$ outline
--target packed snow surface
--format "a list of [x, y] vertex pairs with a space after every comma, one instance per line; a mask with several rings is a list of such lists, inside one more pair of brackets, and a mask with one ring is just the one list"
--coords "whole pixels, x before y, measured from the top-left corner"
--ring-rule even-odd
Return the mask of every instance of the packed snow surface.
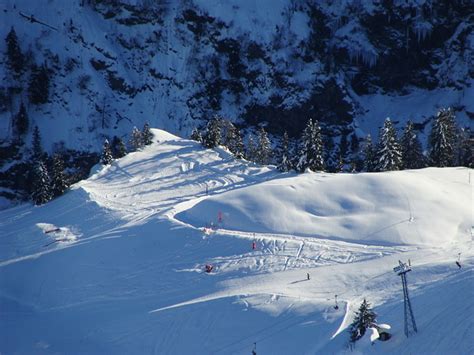
[[[366, 174], [282, 174], [269, 167], [261, 167], [232, 157], [225, 149], [205, 150], [198, 143], [182, 139], [155, 129], [154, 144], [93, 172], [89, 179], [75, 185], [63, 196], [41, 207], [23, 205], [0, 212], [0, 354], [105, 354], [250, 354], [255, 342], [258, 354], [349, 354], [347, 328], [364, 297], [373, 306], [379, 324], [390, 324], [392, 337], [388, 342], [370, 342], [370, 335], [357, 342], [353, 353], [374, 354], [474, 354], [473, 330], [474, 292], [472, 237], [472, 170], [464, 168], [432, 169]], [[406, 276], [419, 333], [404, 337], [403, 302], [400, 278], [393, 270], [400, 260], [411, 263], [412, 271]], [[212, 273], [204, 272], [206, 263], [214, 266]], [[336, 294], [339, 308], [334, 309]]]

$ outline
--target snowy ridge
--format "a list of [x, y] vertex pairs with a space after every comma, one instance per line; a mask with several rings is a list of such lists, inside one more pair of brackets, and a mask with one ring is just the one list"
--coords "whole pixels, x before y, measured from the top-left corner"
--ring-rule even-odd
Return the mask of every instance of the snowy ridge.
[[[325, 353], [348, 354], [346, 329], [364, 296], [375, 308], [379, 322], [391, 324], [392, 340], [373, 344], [356, 343], [356, 352], [365, 354], [388, 353], [472, 353], [474, 259], [471, 232], [469, 169], [429, 169], [394, 173], [286, 176], [233, 158], [224, 149], [206, 150], [194, 142], [182, 139], [154, 129], [154, 143], [143, 150], [129, 155], [98, 171], [63, 196], [41, 207], [23, 205], [0, 212], [0, 310], [0, 349], [1, 353], [40, 354], [65, 353], [248, 354], [255, 341], [259, 352], [277, 354]], [[411, 260], [413, 271], [407, 276], [419, 333], [407, 339], [403, 336], [403, 309], [400, 280], [392, 270], [399, 260]], [[363, 239], [356, 222], [352, 228], [339, 222], [359, 210], [360, 218], [373, 227], [401, 218], [408, 219], [407, 200], [411, 206], [413, 220]], [[52, 243], [51, 233], [63, 233], [75, 236], [66, 243]], [[287, 219], [284, 229], [268, 216], [273, 214], [283, 220], [285, 215], [293, 216], [294, 230]], [[211, 221], [214, 226], [207, 234], [200, 228]], [[211, 274], [204, 273], [204, 264], [216, 266]], [[309, 216], [329, 212], [315, 223]], [[459, 252], [461, 256], [462, 270], [454, 264]], [[339, 310], [334, 309], [334, 294], [338, 294]], [[276, 204], [277, 196], [287, 203]], [[346, 202], [337, 199], [346, 194]], [[436, 202], [446, 207], [435, 208]]]

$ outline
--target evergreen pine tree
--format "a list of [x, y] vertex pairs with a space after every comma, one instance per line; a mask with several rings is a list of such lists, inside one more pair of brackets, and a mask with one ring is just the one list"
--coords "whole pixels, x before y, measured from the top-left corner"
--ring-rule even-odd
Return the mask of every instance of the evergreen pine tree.
[[26, 110], [25, 106], [22, 101], [20, 105], [19, 111], [15, 117], [14, 120], [14, 130], [16, 133], [18, 137], [20, 137], [24, 135], [28, 130], [29, 120]]
[[101, 159], [100, 158], [101, 163], [105, 165], [109, 165], [112, 163], [113, 159], [112, 151], [108, 140], [106, 139], [105, 139], [102, 150]]
[[432, 128], [429, 138], [430, 149], [429, 154], [430, 161], [433, 166], [442, 167], [447, 167], [456, 165], [455, 164], [456, 130], [455, 117], [452, 109], [448, 108], [449, 109], [441, 109], [438, 113]]
[[205, 134], [203, 138], [203, 145], [208, 148], [213, 148], [221, 144], [221, 121], [219, 118], [215, 117], [213, 119], [208, 122], [207, 127]]
[[366, 138], [365, 142], [364, 151], [364, 170], [368, 172], [372, 172], [376, 171], [376, 154], [372, 141], [371, 135], [369, 133]]
[[18, 42], [18, 38], [15, 31], [13, 26], [5, 39], [7, 46], [7, 60], [8, 66], [12, 69], [15, 74], [21, 74], [24, 68], [24, 57], [22, 53]]
[[308, 168], [314, 171], [324, 171], [323, 149], [323, 145], [321, 133], [321, 129], [318, 121], [312, 122], [311, 118], [308, 123], [303, 132], [302, 139], [302, 146], [300, 154], [300, 158], [297, 165], [297, 169], [300, 171], [304, 171], [307, 167]]
[[61, 196], [65, 192], [68, 187], [67, 180], [64, 171], [64, 162], [62, 158], [59, 154], [54, 154], [53, 157], [51, 176], [51, 180], [52, 196], [55, 197]]
[[41, 143], [41, 137], [40, 132], [38, 126], [35, 126], [33, 133], [32, 148], [32, 150], [31, 159], [34, 164], [44, 158], [44, 154]]
[[122, 139], [116, 136], [114, 136], [112, 140], [111, 147], [112, 155], [114, 159], [119, 159], [125, 156], [127, 153], [125, 145]]
[[252, 134], [250, 134], [248, 138], [247, 146], [246, 151], [246, 160], [254, 162], [256, 161], [257, 151], [257, 146], [254, 139]]
[[130, 140], [130, 144], [133, 150], [137, 150], [143, 147], [144, 145], [143, 135], [141, 131], [136, 127], [133, 127]]
[[285, 131], [282, 138], [281, 143], [281, 145], [278, 151], [279, 161], [277, 168], [281, 171], [283, 172], [287, 172], [291, 170], [292, 168], [292, 163], [290, 155], [289, 138], [287, 132]]
[[403, 169], [417, 169], [425, 167], [425, 158], [422, 152], [421, 144], [414, 130], [412, 121], [408, 121], [405, 128], [400, 142], [401, 146]]
[[233, 145], [233, 152], [234, 156], [238, 159], [240, 159], [244, 158], [245, 151], [244, 149], [244, 145], [243, 141], [242, 136], [239, 130], [237, 128], [235, 136], [235, 142]]
[[380, 137], [377, 152], [378, 159], [377, 166], [377, 171], [387, 171], [400, 170], [402, 167], [402, 163], [401, 148], [397, 140], [397, 136], [396, 131], [389, 117], [385, 121], [383, 126], [380, 131]]
[[238, 129], [229, 121], [228, 124], [224, 140], [224, 145], [232, 152], [237, 159], [243, 158], [244, 154], [244, 147], [242, 137]]
[[42, 160], [38, 160], [35, 165], [33, 173], [32, 185], [32, 193], [31, 197], [33, 201], [36, 205], [40, 205], [45, 203], [51, 200], [52, 196], [51, 189], [51, 184], [49, 175], [46, 166]]
[[232, 144], [235, 137], [235, 127], [232, 122], [226, 119], [222, 119], [221, 118], [220, 123], [221, 142], [220, 144], [226, 147], [230, 150]]
[[467, 167], [474, 168], [474, 139], [470, 131], [470, 127], [460, 129], [459, 135], [458, 156], [458, 165]]
[[203, 139], [201, 134], [199, 130], [195, 127], [196, 128], [193, 128], [190, 138], [191, 139], [195, 141], [200, 142], [202, 143]]
[[148, 123], [145, 123], [143, 128], [142, 135], [143, 139], [143, 143], [144, 145], [148, 145], [152, 144], [153, 135], [151, 132], [150, 127]]
[[293, 170], [297, 170], [297, 165], [299, 161], [299, 158], [300, 144], [299, 140], [294, 139], [290, 139], [289, 144], [289, 156], [291, 165]]
[[28, 89], [30, 102], [37, 105], [47, 103], [49, 96], [49, 88], [50, 76], [48, 68], [44, 64], [40, 67], [33, 65], [32, 67], [30, 79]]
[[363, 337], [367, 329], [371, 324], [375, 322], [377, 316], [370, 307], [370, 304], [364, 299], [358, 310], [355, 314], [355, 318], [351, 325], [349, 330], [350, 332], [350, 341], [353, 343]]
[[235, 139], [235, 136], [236, 128], [233, 123], [228, 120], [224, 119], [220, 120], [220, 130], [221, 140], [220, 144], [224, 146], [230, 151], [232, 152], [232, 146]]
[[272, 151], [271, 144], [267, 134], [263, 127], [260, 128], [259, 132], [258, 141], [255, 160], [258, 164], [263, 165], [268, 165], [270, 162]]

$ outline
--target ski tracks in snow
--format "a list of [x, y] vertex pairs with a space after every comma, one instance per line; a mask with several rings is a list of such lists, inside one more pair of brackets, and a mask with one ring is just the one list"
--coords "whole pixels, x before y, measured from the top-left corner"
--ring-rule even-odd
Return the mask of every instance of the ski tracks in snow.
[[[301, 237], [260, 233], [253, 233], [218, 229], [212, 232], [211, 238], [221, 240], [226, 237], [244, 239], [244, 247], [237, 247], [244, 252], [225, 256], [216, 256], [209, 261], [218, 267], [220, 273], [234, 273], [239, 271], [258, 273], [293, 270], [294, 269], [305, 269], [337, 264], [346, 264], [354, 262], [373, 259], [414, 250], [414, 247], [397, 246], [372, 246], [308, 237]], [[254, 240], [258, 243], [256, 250], [251, 250], [251, 245]]]

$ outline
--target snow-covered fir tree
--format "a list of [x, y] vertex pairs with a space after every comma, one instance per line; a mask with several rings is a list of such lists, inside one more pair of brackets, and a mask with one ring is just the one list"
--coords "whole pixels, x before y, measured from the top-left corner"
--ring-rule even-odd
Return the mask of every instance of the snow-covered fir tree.
[[52, 200], [51, 181], [45, 164], [42, 160], [38, 160], [35, 165], [33, 173], [32, 184], [32, 190], [31, 199], [36, 205], [40, 205]]
[[292, 169], [296, 171], [299, 160], [300, 144], [299, 140], [295, 139], [290, 139], [289, 142], [289, 154], [290, 160], [292, 167]]
[[17, 35], [13, 27], [12, 27], [5, 39], [7, 46], [7, 63], [10, 68], [14, 73], [15, 75], [19, 75], [24, 69], [24, 55], [22, 54]]
[[255, 160], [258, 164], [265, 165], [269, 165], [272, 154], [272, 150], [271, 143], [265, 130], [263, 127], [261, 127], [258, 134], [258, 140]]
[[285, 131], [281, 140], [280, 146], [278, 150], [278, 167], [277, 165], [278, 170], [283, 171], [281, 172], [286, 172], [290, 171], [293, 167], [290, 152], [289, 140], [288, 133]]
[[236, 158], [239, 159], [243, 158], [244, 154], [244, 147], [242, 137], [238, 129], [230, 122], [228, 122], [226, 129], [224, 140], [224, 145], [228, 148], [231, 153], [233, 153]]
[[456, 146], [456, 129], [455, 116], [452, 108], [442, 109], [437, 113], [437, 116], [433, 124], [429, 137], [429, 147], [430, 145], [429, 154], [430, 164], [439, 167], [447, 167], [454, 166], [456, 162], [455, 150]]
[[114, 159], [118, 159], [124, 157], [127, 153], [127, 151], [125, 145], [123, 141], [120, 137], [114, 136], [112, 140], [111, 146], [112, 154]]
[[24, 135], [28, 130], [29, 120], [26, 110], [25, 106], [22, 101], [20, 105], [19, 111], [16, 116], [15, 114], [14, 120], [14, 124], [13, 125], [14, 131], [18, 137], [20, 137]]
[[227, 120], [222, 120], [221, 123], [221, 132], [222, 140], [221, 144], [225, 146], [228, 150], [232, 152], [233, 148], [233, 145], [235, 141], [236, 129], [232, 122], [231, 122]]
[[143, 135], [141, 131], [136, 127], [133, 127], [129, 143], [133, 150], [135, 151], [143, 147], [144, 145]]
[[376, 159], [376, 154], [375, 149], [373, 145], [371, 136], [372, 135], [368, 134], [365, 140], [364, 149], [364, 170], [367, 172], [372, 172], [376, 171], [377, 160]]
[[474, 138], [471, 133], [469, 127], [467, 128], [461, 128], [459, 131], [458, 155], [457, 159], [458, 161], [458, 165], [467, 167], [474, 168]]
[[233, 153], [236, 158], [239, 159], [243, 159], [245, 154], [245, 150], [242, 136], [239, 130], [237, 129], [235, 137], [235, 142], [233, 145], [233, 149], [234, 149]]
[[303, 132], [302, 139], [302, 147], [300, 153], [300, 157], [297, 166], [298, 171], [303, 171], [308, 168], [314, 171], [324, 171], [323, 148], [323, 144], [322, 140], [321, 129], [318, 121], [313, 122], [310, 118]]
[[371, 324], [375, 322], [377, 315], [374, 313], [366, 299], [364, 299], [358, 310], [355, 314], [355, 317], [349, 329], [350, 335], [350, 341], [353, 343], [363, 337], [367, 329]]
[[150, 127], [148, 123], [145, 123], [142, 131], [143, 143], [144, 145], [148, 145], [152, 144], [153, 135], [151, 132]]
[[64, 172], [65, 168], [64, 167], [64, 162], [60, 154], [53, 154], [51, 174], [51, 182], [52, 196], [55, 197], [61, 196], [65, 192], [68, 187], [68, 184], [66, 176]]
[[336, 152], [337, 162], [336, 167], [336, 171], [338, 172], [342, 172], [346, 170], [346, 167], [348, 159], [349, 149], [349, 143], [347, 139], [347, 135], [348, 134], [345, 133], [341, 134], [341, 136], [340, 141], [337, 147]]
[[221, 142], [222, 145], [226, 147], [230, 150], [230, 146], [231, 146], [234, 139], [235, 128], [234, 124], [230, 121], [226, 119], [221, 119], [220, 122]]
[[105, 165], [109, 165], [112, 163], [113, 159], [112, 151], [108, 140], [106, 138], [105, 140], [102, 149], [101, 157], [100, 159], [101, 163]]
[[208, 148], [213, 148], [221, 144], [221, 120], [217, 117], [215, 117], [209, 121], [207, 125], [206, 131], [203, 137], [203, 145]]
[[190, 138], [192, 140], [202, 143], [203, 138], [197, 127], [193, 128]]
[[400, 142], [402, 155], [402, 163], [404, 169], [417, 169], [422, 168], [426, 166], [425, 162], [425, 158], [423, 154], [421, 144], [414, 130], [413, 123], [410, 121], [408, 121], [403, 132]]
[[398, 143], [396, 131], [390, 119], [391, 118], [386, 118], [383, 126], [380, 131], [377, 152], [378, 161], [377, 162], [377, 171], [387, 171], [400, 170], [402, 167], [402, 156], [400, 144]]
[[255, 142], [254, 138], [252, 134], [250, 134], [248, 138], [246, 150], [246, 156], [245, 154], [246, 160], [254, 162], [256, 161], [257, 151], [257, 146]]

